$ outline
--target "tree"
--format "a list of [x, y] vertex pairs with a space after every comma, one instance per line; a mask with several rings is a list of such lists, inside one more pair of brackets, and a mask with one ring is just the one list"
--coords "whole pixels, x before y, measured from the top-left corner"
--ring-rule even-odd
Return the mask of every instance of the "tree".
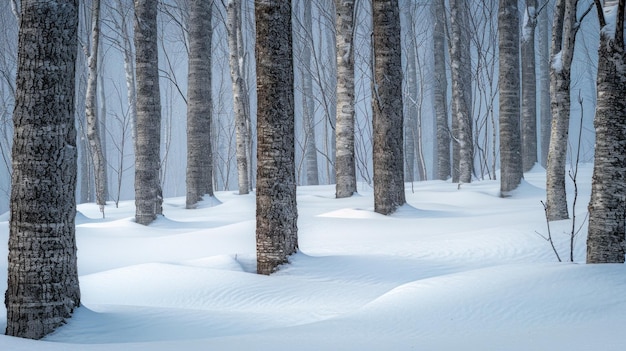
[[540, 87], [539, 91], [540, 101], [540, 125], [541, 154], [540, 161], [543, 168], [547, 167], [547, 161], [549, 146], [551, 125], [552, 119], [550, 103], [550, 41], [548, 7], [544, 6], [538, 14], [538, 28], [539, 34], [538, 51], [540, 59], [539, 63], [540, 79]]
[[385, 215], [393, 213], [397, 208], [405, 203], [403, 161], [403, 108], [402, 85], [401, 41], [399, 6], [397, 0], [372, 0], [373, 24], [373, 56], [374, 64], [372, 96], [373, 122], [373, 158], [375, 211]]
[[98, 83], [98, 70], [100, 31], [100, 0], [93, 0], [92, 7], [91, 49], [89, 53], [88, 62], [89, 77], [87, 81], [86, 104], [87, 137], [94, 170], [96, 204], [100, 206], [101, 211], [104, 215], [104, 206], [106, 205], [107, 191], [107, 181], [106, 162], [100, 136], [100, 128], [101, 124], [99, 120], [98, 113], [97, 89]]
[[464, 0], [450, 0], [450, 26], [451, 30], [450, 39], [450, 50], [452, 93], [452, 123], [453, 145], [453, 167], [452, 172], [453, 182], [470, 183], [472, 178], [473, 164], [473, 149], [471, 103], [471, 62], [467, 21], [468, 3]]
[[546, 202], [548, 219], [552, 221], [569, 218], [568, 212], [565, 185], [565, 164], [566, 160], [570, 113], [570, 98], [571, 64], [573, 59], [576, 35], [578, 28], [576, 17], [576, 12], [578, 0], [569, 1], [563, 0], [558, 0], [556, 4], [552, 38], [552, 52], [550, 76], [550, 84], [552, 120], [550, 140], [546, 170]]
[[202, 0], [192, 0], [190, 4], [189, 31], [189, 59], [187, 105], [187, 164], [186, 181], [187, 189], [186, 208], [194, 208], [204, 195], [213, 196], [212, 173], [211, 126], [212, 105], [211, 72], [211, 45], [212, 41], [211, 14], [212, 1]]
[[297, 212], [296, 199], [294, 117], [294, 87], [292, 42], [291, 1], [257, 0], [255, 10], [256, 27], [257, 106], [257, 167], [256, 220], [257, 273], [269, 275], [280, 265], [287, 262], [289, 256], [297, 251]]
[[535, 30], [537, 23], [537, 0], [526, 0], [526, 10], [525, 8], [521, 42], [522, 68], [522, 82], [521, 134], [522, 160], [523, 164], [522, 168], [524, 172], [529, 171], [537, 161], [537, 128], [536, 124], [537, 106], [537, 92], [536, 75], [535, 52]]
[[448, 109], [446, 65], [445, 55], [446, 35], [446, 23], [445, 0], [435, 0], [431, 3], [434, 20], [433, 38], [434, 72], [434, 81], [433, 94], [436, 123], [437, 149], [437, 179], [446, 180], [451, 176], [450, 153], [450, 132], [448, 122]]
[[244, 54], [242, 21], [240, 16], [242, 5], [241, 0], [229, 0], [227, 9], [228, 19], [228, 28], [229, 62], [232, 84], [236, 130], [236, 156], [238, 175], [239, 194], [242, 195], [248, 194], [251, 189], [250, 176], [249, 169], [251, 165], [250, 145], [251, 141], [250, 132], [250, 110], [249, 97], [246, 82], [244, 78], [245, 63], [246, 57]]
[[521, 145], [519, 125], [520, 115], [520, 82], [519, 71], [520, 67], [519, 56], [519, 18], [517, 0], [500, 0], [499, 4], [498, 19], [499, 41], [499, 85], [500, 89], [499, 96], [499, 132], [500, 138], [501, 192], [503, 196], [516, 188], [520, 183], [523, 175], [522, 170]]
[[157, 40], [157, 8], [158, 0], [135, 0], [134, 38], [136, 54], [136, 78], [137, 92], [136, 110], [135, 167], [135, 188], [136, 222], [145, 225], [150, 224], [162, 210], [162, 193], [159, 179], [160, 175], [160, 143], [161, 113]]
[[16, 103], [14, 111], [14, 134], [12, 154], [12, 179], [8, 268], [8, 286], [5, 298], [7, 313], [7, 335], [36, 339], [41, 338], [62, 324], [80, 304], [80, 294], [77, 271], [75, 231], [76, 200], [75, 195], [77, 171], [76, 131], [74, 122], [75, 68], [77, 49], [78, 1], [73, 0], [45, 1], [23, 0], [21, 4], [21, 26], [19, 34], [18, 69], [16, 84]]
[[600, 39], [597, 82], [597, 103], [594, 123], [596, 134], [595, 150], [591, 197], [589, 208], [589, 222], [587, 244], [587, 263], [624, 263], [625, 258], [626, 182], [626, 116], [626, 71], [622, 68], [626, 67], [626, 49], [624, 43], [624, 21], [626, 0], [612, 1], [605, 1], [605, 7], [613, 7], [612, 13], [617, 13], [616, 17], [606, 16], [600, 1], [595, 0], [600, 20]]
[[354, 120], [355, 112], [354, 53], [354, 30], [355, 15], [354, 0], [335, 0], [336, 8], [336, 43], [337, 69], [336, 142], [336, 157], [335, 161], [336, 181], [336, 198], [350, 197], [357, 192], [355, 164], [355, 124]]

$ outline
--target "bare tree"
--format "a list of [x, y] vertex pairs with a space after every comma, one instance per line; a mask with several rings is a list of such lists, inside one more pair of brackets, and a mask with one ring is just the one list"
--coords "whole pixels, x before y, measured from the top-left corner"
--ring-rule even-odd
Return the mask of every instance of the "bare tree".
[[211, 137], [212, 102], [211, 75], [211, 45], [212, 41], [211, 14], [212, 1], [202, 0], [192, 0], [190, 4], [189, 31], [189, 60], [187, 106], [187, 166], [186, 181], [187, 187], [186, 208], [194, 208], [204, 195], [214, 196], [213, 187]]
[[298, 250], [295, 165], [294, 124], [294, 102], [291, 1], [256, 0], [255, 13], [256, 23], [257, 104], [258, 166], [257, 170], [256, 215], [257, 269], [258, 274], [270, 275], [280, 265], [288, 261], [288, 257]]
[[544, 0], [542, 7], [538, 14], [538, 34], [539, 40], [538, 45], [540, 80], [540, 107], [539, 111], [540, 115], [540, 134], [541, 142], [540, 161], [543, 168], [547, 167], [547, 161], [549, 146], [551, 125], [552, 119], [550, 103], [550, 42], [548, 6], [549, 0]]
[[522, 168], [524, 172], [529, 171], [537, 161], [537, 128], [536, 124], [537, 106], [537, 96], [535, 46], [535, 30], [537, 23], [538, 10], [537, 7], [537, 0], [526, 0], [526, 7], [524, 11], [524, 20], [522, 24], [521, 46], [522, 64], [522, 89], [521, 126]]
[[135, 187], [136, 223], [147, 225], [156, 219], [157, 215], [162, 213], [162, 194], [160, 182], [160, 154], [161, 112], [159, 78], [157, 40], [157, 0], [135, 0], [135, 12], [134, 37], [136, 56], [137, 111], [135, 149]]
[[354, 42], [355, 20], [356, 14], [354, 0], [335, 0], [336, 8], [336, 46], [337, 68], [336, 145], [336, 158], [335, 162], [336, 180], [336, 198], [350, 197], [357, 192], [355, 162], [355, 106], [354, 59]]
[[626, 67], [626, 50], [624, 42], [624, 27], [626, 0], [605, 1], [604, 8], [609, 8], [617, 16], [606, 16], [600, 1], [595, 1], [600, 21], [600, 39], [597, 84], [597, 104], [594, 124], [596, 133], [596, 137], [591, 199], [589, 206], [589, 222], [587, 244], [587, 263], [624, 263], [625, 258], [626, 186], [626, 119], [626, 71], [622, 68]]
[[519, 124], [520, 116], [520, 79], [519, 74], [520, 70], [519, 53], [519, 17], [517, 0], [500, 0], [499, 5], [498, 18], [499, 40], [499, 85], [500, 89], [499, 96], [500, 159], [501, 171], [501, 192], [503, 196], [516, 188], [520, 183], [523, 175], [522, 170], [521, 144]]
[[434, 18], [433, 41], [434, 83], [433, 94], [436, 119], [437, 153], [437, 178], [441, 180], [446, 180], [451, 176], [450, 153], [450, 133], [448, 121], [448, 109], [446, 63], [445, 57], [446, 33], [446, 23], [445, 0], [433, 0], [431, 5]]
[[403, 109], [401, 49], [401, 40], [399, 7], [397, 0], [372, 0], [373, 24], [373, 56], [374, 64], [372, 96], [373, 122], [373, 131], [374, 135], [373, 144], [374, 190], [375, 211], [385, 215], [393, 213], [397, 208], [405, 203], [403, 160]]
[[80, 293], [77, 270], [75, 232], [76, 198], [76, 134], [74, 121], [75, 69], [77, 50], [78, 0], [46, 1], [22, 0], [21, 11], [18, 59], [19, 63], [16, 84], [16, 102], [14, 114], [13, 164], [8, 266], [8, 286], [5, 298], [7, 313], [7, 335], [38, 339], [53, 331], [65, 321], [80, 304]]

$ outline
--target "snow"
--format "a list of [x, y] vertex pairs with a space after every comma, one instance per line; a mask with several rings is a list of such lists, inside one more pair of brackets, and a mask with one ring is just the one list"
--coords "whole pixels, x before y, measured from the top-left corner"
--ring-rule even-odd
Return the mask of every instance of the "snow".
[[[67, 324], [40, 342], [0, 336], [0, 350], [17, 350], [349, 350], [625, 350], [626, 340], [623, 329], [626, 318], [626, 267], [622, 265], [584, 265], [585, 230], [576, 238], [575, 263], [558, 263], [548, 243], [538, 233], [546, 233], [543, 207], [545, 172], [536, 166], [510, 198], [499, 197], [499, 181], [482, 181], [460, 185], [439, 181], [426, 181], [407, 186], [407, 204], [390, 217], [373, 213], [372, 191], [362, 184], [357, 195], [347, 199], [334, 199], [334, 186], [299, 187], [298, 191], [300, 252], [276, 274], [268, 277], [255, 274], [254, 195], [240, 196], [232, 192], [218, 192], [215, 199], [206, 199], [197, 210], [184, 210], [184, 198], [166, 199], [164, 211], [166, 215], [148, 228], [133, 223], [133, 201], [107, 206], [104, 220], [95, 204], [80, 205], [77, 228], [82, 305]], [[577, 222], [581, 223], [589, 197], [592, 166], [584, 164], [579, 172]], [[551, 229], [562, 257], [569, 257], [568, 243], [571, 221], [552, 222]], [[0, 255], [7, 255], [8, 215], [0, 216]], [[6, 262], [0, 262], [0, 289], [6, 289]], [[7, 324], [3, 305], [0, 312], [0, 329]]]

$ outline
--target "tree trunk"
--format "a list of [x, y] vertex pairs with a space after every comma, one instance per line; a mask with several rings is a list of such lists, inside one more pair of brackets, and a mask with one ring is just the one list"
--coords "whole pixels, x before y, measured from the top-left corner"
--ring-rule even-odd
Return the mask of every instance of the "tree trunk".
[[435, 16], [433, 38], [434, 52], [434, 89], [433, 94], [436, 124], [437, 156], [437, 179], [446, 180], [451, 176], [450, 153], [450, 133], [448, 121], [448, 109], [446, 65], [445, 40], [446, 42], [446, 23], [445, 0], [434, 0], [432, 3], [433, 15]]
[[336, 8], [336, 42], [337, 50], [336, 54], [337, 65], [336, 144], [336, 157], [335, 161], [336, 181], [336, 198], [350, 197], [357, 192], [355, 164], [355, 123], [354, 118], [355, 112], [354, 51], [353, 43], [355, 29], [354, 25], [356, 12], [354, 6], [354, 0], [335, 0]]
[[467, 16], [468, 6], [465, 0], [450, 0], [451, 21], [450, 54], [452, 86], [452, 115], [453, 153], [453, 169], [452, 174], [453, 182], [470, 183], [473, 169], [473, 149], [471, 103], [471, 58], [470, 60], [468, 29], [465, 20]]
[[211, 72], [211, 45], [212, 41], [211, 12], [212, 1], [202, 0], [191, 0], [190, 5], [189, 32], [189, 59], [187, 105], [187, 165], [186, 180], [187, 188], [186, 205], [188, 209], [194, 208], [204, 195], [214, 196], [212, 180], [212, 174], [211, 125], [212, 105]]
[[106, 205], [107, 189], [107, 181], [106, 162], [101, 141], [100, 125], [97, 108], [98, 65], [100, 30], [100, 0], [93, 0], [92, 5], [91, 49], [88, 59], [88, 65], [89, 75], [87, 83], [86, 102], [87, 137], [94, 170], [95, 192], [96, 204], [100, 206], [101, 211], [104, 213], [104, 206]]
[[550, 104], [550, 51], [548, 10], [545, 6], [538, 15], [539, 41], [538, 45], [540, 61], [539, 67], [540, 73], [540, 117], [541, 125], [540, 129], [541, 145], [541, 157], [540, 161], [543, 168], [547, 167], [547, 161], [549, 146], [552, 118]]
[[558, 0], [556, 5], [553, 32], [551, 70], [550, 69], [552, 124], [551, 128], [550, 145], [546, 170], [547, 216], [550, 221], [569, 219], [565, 186], [565, 167], [567, 151], [570, 111], [570, 82], [571, 64], [574, 53], [574, 47], [577, 28], [576, 17], [577, 0], [572, 1]]
[[523, 171], [526, 172], [532, 169], [537, 160], [537, 128], [536, 124], [537, 110], [537, 92], [536, 75], [535, 52], [535, 30], [537, 22], [537, 0], [526, 0], [526, 5], [521, 42], [522, 68], [522, 116], [521, 123], [522, 153]]
[[150, 224], [162, 210], [162, 195], [160, 183], [160, 149], [161, 115], [158, 61], [157, 32], [157, 0], [135, 0], [135, 13], [134, 36], [136, 55], [137, 112], [136, 120], [135, 159], [135, 188], [136, 222], [145, 225]]
[[[587, 244], [587, 263], [624, 263], [625, 258], [626, 184], [626, 128], [626, 73], [623, 68], [626, 64], [626, 56], [623, 34], [625, 0], [607, 2], [605, 6], [618, 6], [615, 37], [601, 27], [597, 83], [597, 104], [594, 122], [596, 137], [591, 199], [589, 206], [589, 222]], [[607, 21], [616, 20], [607, 18]]]
[[232, 84], [236, 131], [236, 158], [238, 174], [239, 195], [243, 195], [248, 194], [251, 188], [249, 176], [249, 163], [250, 157], [249, 152], [250, 136], [248, 132], [250, 123], [248, 97], [245, 82], [243, 75], [244, 66], [243, 65], [244, 58], [243, 53], [242, 30], [242, 24], [240, 15], [241, 7], [241, 0], [230, 0], [228, 3], [227, 13], [228, 17], [228, 27], [229, 61]]
[[256, 30], [257, 94], [258, 98], [257, 111], [257, 133], [258, 137], [257, 156], [256, 226], [257, 270], [259, 274], [269, 275], [288, 260], [288, 256], [296, 252], [298, 247], [295, 165], [293, 58], [292, 45], [291, 1], [256, 0], [255, 4]]
[[7, 335], [36, 339], [43, 337], [65, 322], [80, 303], [80, 293], [78, 281], [75, 233], [77, 162], [76, 135], [74, 115], [75, 81], [75, 68], [77, 49], [78, 1], [36, 1], [22, 0], [20, 27], [19, 35], [18, 68], [16, 84], [16, 100], [14, 112], [14, 133], [12, 159], [13, 172], [12, 177], [8, 266], [8, 286], [5, 298], [7, 313]]
[[390, 214], [405, 203], [403, 160], [403, 108], [402, 85], [401, 40], [399, 8], [397, 0], [372, 0], [373, 24], [373, 44], [374, 64], [372, 98], [373, 120], [373, 158], [375, 211], [385, 215]]
[[498, 15], [499, 45], [499, 111], [499, 121], [501, 181], [501, 194], [505, 196], [519, 185], [523, 176], [522, 169], [521, 144], [519, 124], [520, 116], [520, 79], [519, 74], [520, 70], [519, 53], [519, 18], [517, 0], [500, 0]]
[[312, 1], [304, 1], [303, 35], [302, 68], [303, 91], [302, 95], [303, 103], [303, 123], [305, 138], [305, 148], [304, 153], [306, 168], [306, 173], [307, 185], [319, 185], [319, 174], [317, 158], [316, 133], [315, 132], [315, 102], [313, 94], [313, 81], [311, 64], [312, 52], [312, 48], [314, 41], [312, 30], [313, 30], [312, 21]]

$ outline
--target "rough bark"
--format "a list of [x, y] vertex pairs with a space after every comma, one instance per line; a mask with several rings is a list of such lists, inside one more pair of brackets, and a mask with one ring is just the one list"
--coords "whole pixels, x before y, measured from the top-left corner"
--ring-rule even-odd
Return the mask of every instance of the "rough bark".
[[212, 1], [202, 0], [191, 0], [190, 5], [189, 30], [189, 50], [187, 106], [187, 160], [186, 183], [187, 187], [186, 204], [187, 209], [195, 208], [197, 204], [205, 195], [214, 196], [212, 180], [213, 165], [211, 143], [212, 98], [211, 79], [211, 45], [212, 41], [211, 14]]
[[294, 128], [294, 100], [291, 7], [291, 1], [256, 0], [255, 4], [256, 38], [257, 94], [258, 98], [257, 111], [257, 179], [256, 202], [256, 235], [257, 273], [268, 275], [276, 270], [278, 266], [287, 262], [289, 256], [297, 251], [297, 221]]
[[403, 160], [403, 108], [402, 85], [401, 42], [399, 7], [397, 0], [372, 0], [373, 24], [373, 52], [374, 67], [372, 97], [373, 119], [373, 170], [375, 211], [385, 215], [393, 213], [397, 208], [405, 203]]
[[519, 33], [519, 18], [517, 0], [500, 0], [498, 13], [499, 49], [499, 122], [501, 181], [501, 192], [504, 197], [519, 185], [523, 176], [522, 169], [521, 144], [519, 123], [520, 117], [520, 90]]
[[136, 120], [135, 157], [135, 188], [136, 222], [145, 225], [150, 224], [162, 210], [162, 195], [160, 185], [160, 145], [161, 113], [159, 79], [157, 36], [157, 0], [135, 0], [134, 4], [135, 8], [134, 39], [136, 54], [137, 115]]
[[36, 1], [22, 0], [21, 5], [21, 26], [19, 34], [18, 69], [16, 84], [16, 102], [13, 116], [14, 124], [14, 135], [12, 153], [12, 178], [8, 267], [8, 286], [5, 298], [7, 313], [7, 335], [36, 339], [41, 338], [63, 324], [80, 302], [80, 292], [78, 283], [75, 232], [76, 201], [75, 196], [77, 171], [76, 134], [74, 121], [75, 71], [77, 48], [78, 2], [74, 0], [58, 1]]
[[578, 1], [557, 0], [553, 30], [551, 68], [550, 72], [552, 121], [549, 150], [546, 171], [547, 216], [550, 221], [569, 219], [565, 186], [565, 169], [570, 113], [570, 86], [571, 64], [574, 53], [574, 47], [577, 28], [576, 23], [576, 10]]
[[471, 62], [469, 50], [469, 41], [466, 18], [468, 5], [465, 0], [450, 0], [450, 26], [451, 30], [450, 41], [450, 50], [452, 93], [453, 166], [452, 173], [453, 182], [470, 183], [473, 169], [473, 149], [471, 103]]
[[537, 23], [537, 0], [526, 0], [526, 6], [522, 31], [521, 45], [522, 65], [522, 104], [521, 123], [522, 153], [523, 171], [526, 172], [530, 170], [537, 161], [537, 128], [536, 124], [537, 110], [537, 95], [535, 51], [535, 30]]
[[543, 168], [547, 167], [547, 160], [549, 147], [550, 133], [552, 118], [550, 104], [550, 54], [549, 52], [550, 48], [548, 10], [545, 6], [539, 14], [538, 18], [539, 38], [538, 48], [540, 60], [539, 66], [540, 76], [540, 126], [541, 153], [540, 161]]
[[304, 1], [304, 5], [303, 28], [304, 32], [303, 37], [303, 47], [301, 60], [302, 66], [302, 78], [303, 90], [302, 94], [303, 104], [303, 123], [305, 138], [305, 144], [304, 155], [306, 167], [306, 173], [307, 185], [319, 185], [319, 172], [317, 158], [317, 152], [315, 126], [315, 100], [313, 94], [313, 82], [311, 62], [312, 56], [312, 47], [314, 42], [312, 20], [312, 1]]
[[437, 155], [437, 178], [441, 180], [447, 180], [451, 176], [450, 153], [450, 133], [448, 121], [448, 109], [446, 63], [445, 57], [446, 37], [446, 23], [445, 0], [434, 0], [431, 5], [433, 9], [434, 21], [433, 43], [434, 65], [434, 81], [433, 94], [436, 123]]
[[[589, 222], [587, 244], [587, 263], [624, 263], [625, 258], [626, 184], [626, 128], [626, 70], [626, 55], [623, 34], [625, 0], [620, 0], [618, 4], [618, 19], [616, 27], [623, 29], [615, 31], [614, 36], [602, 29], [600, 36], [597, 84], [597, 103], [594, 123], [596, 134], [595, 150], [591, 197], [589, 208]], [[604, 6], [616, 6], [615, 1]]]
[[91, 37], [91, 47], [88, 59], [88, 65], [89, 75], [87, 83], [86, 102], [87, 137], [89, 144], [89, 149], [94, 170], [95, 194], [96, 204], [100, 206], [102, 212], [106, 204], [107, 192], [107, 182], [106, 161], [104, 155], [101, 139], [100, 124], [98, 113], [97, 91], [98, 81], [98, 70], [100, 27], [100, 0], [93, 0], [92, 5], [91, 16], [92, 20]]
[[336, 157], [335, 161], [336, 181], [336, 198], [350, 197], [357, 192], [355, 162], [355, 133], [354, 120], [355, 112], [354, 51], [353, 46], [355, 29], [354, 25], [355, 17], [354, 0], [335, 0], [336, 8], [336, 45], [337, 74], [336, 135]]
[[229, 61], [232, 85], [235, 118], [236, 132], [236, 159], [237, 165], [239, 194], [242, 195], [248, 194], [251, 188], [249, 169], [250, 165], [249, 163], [250, 157], [249, 153], [250, 143], [249, 126], [250, 122], [249, 109], [249, 104], [247, 90], [243, 72], [245, 59], [243, 52], [241, 12], [241, 0], [229, 0], [227, 9], [228, 25]]

